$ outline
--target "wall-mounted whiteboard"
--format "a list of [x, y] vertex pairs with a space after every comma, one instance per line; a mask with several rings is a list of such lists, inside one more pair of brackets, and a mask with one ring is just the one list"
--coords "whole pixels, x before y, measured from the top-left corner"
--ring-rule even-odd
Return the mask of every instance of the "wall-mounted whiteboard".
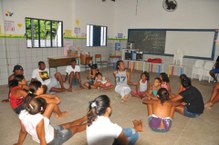
[[135, 47], [135, 49], [138, 49], [146, 54], [167, 55], [174, 55], [177, 51], [181, 51], [184, 55], [185, 57], [190, 58], [212, 59], [214, 59], [215, 46], [215, 42], [217, 38], [218, 30], [212, 29], [128, 29], [128, 41], [130, 41], [134, 43]]
[[211, 58], [213, 54], [213, 50], [212, 50], [214, 43], [215, 32], [201, 31], [167, 31], [166, 35], [165, 50], [165, 54], [175, 54], [178, 49], [186, 56], [200, 57], [207, 58]]

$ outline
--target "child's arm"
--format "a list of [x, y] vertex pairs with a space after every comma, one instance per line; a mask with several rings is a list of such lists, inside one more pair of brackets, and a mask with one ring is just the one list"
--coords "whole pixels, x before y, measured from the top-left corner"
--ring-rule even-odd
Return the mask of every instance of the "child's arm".
[[59, 104], [61, 102], [59, 98], [57, 96], [49, 94], [43, 94], [36, 97], [38, 97], [44, 98], [45, 99], [47, 103], [52, 103]]
[[131, 76], [129, 72], [127, 70], [126, 74], [127, 78], [127, 84], [129, 85], [133, 85], [133, 83], [131, 81]]
[[142, 100], [142, 103], [145, 104], [152, 104], [153, 102], [153, 100], [145, 98], [145, 99]]
[[136, 85], [136, 92], [138, 92], [140, 84], [140, 78]]
[[21, 121], [19, 120], [21, 128], [20, 131], [18, 141], [16, 144], [13, 145], [22, 145], [26, 137], [27, 133], [25, 128]]

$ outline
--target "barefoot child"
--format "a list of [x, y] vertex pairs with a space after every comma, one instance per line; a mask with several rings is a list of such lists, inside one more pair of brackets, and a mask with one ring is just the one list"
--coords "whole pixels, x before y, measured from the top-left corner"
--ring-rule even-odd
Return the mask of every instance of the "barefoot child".
[[172, 122], [174, 115], [175, 106], [179, 105], [181, 103], [173, 103], [169, 98], [169, 94], [166, 88], [161, 88], [158, 90], [157, 97], [159, 99], [155, 100], [151, 100], [145, 99], [143, 101], [144, 104], [147, 104], [148, 116], [148, 120], [150, 128], [154, 131], [159, 132], [167, 132], [171, 128]]
[[91, 64], [93, 65], [89, 65], [90, 69], [88, 77], [87, 76], [88, 81], [84, 83], [84, 87], [87, 89], [91, 89], [91, 88], [95, 89], [97, 88], [93, 85], [95, 80], [96, 75], [99, 71], [98, 67], [97, 69], [97, 64]]
[[94, 85], [96, 88], [103, 89], [104, 90], [113, 88], [113, 86], [109, 81], [109, 80], [102, 76], [102, 75], [99, 71], [96, 75], [94, 83]]
[[145, 97], [145, 94], [147, 90], [149, 87], [149, 73], [145, 71], [145, 72], [142, 73], [140, 78], [136, 86], [136, 91], [133, 90], [131, 93], [132, 96], [141, 98]]
[[54, 108], [53, 112], [55, 113], [57, 118], [61, 118], [67, 115], [67, 112], [65, 111], [62, 112], [59, 107], [60, 101], [60, 100], [57, 96], [50, 94], [43, 94], [44, 90], [43, 86], [40, 81], [33, 81], [29, 84], [30, 90], [30, 94], [32, 97], [39, 98], [39, 97], [44, 99], [45, 100], [47, 104], [54, 104]]
[[117, 61], [116, 68], [117, 70], [114, 71], [113, 74], [115, 78], [116, 82], [116, 84], [115, 91], [120, 94], [121, 98], [121, 102], [123, 102], [127, 101], [129, 93], [131, 92], [131, 90], [128, 84], [133, 84], [130, 81], [130, 74], [129, 72], [125, 70], [125, 66], [123, 61], [122, 60], [118, 60], [120, 61]]

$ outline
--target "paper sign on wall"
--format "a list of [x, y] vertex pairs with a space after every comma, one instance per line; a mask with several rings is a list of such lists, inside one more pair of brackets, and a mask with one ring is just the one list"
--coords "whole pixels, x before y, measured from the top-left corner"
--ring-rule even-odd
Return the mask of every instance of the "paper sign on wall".
[[15, 26], [14, 21], [4, 21], [4, 28], [5, 32], [11, 32], [15, 31]]

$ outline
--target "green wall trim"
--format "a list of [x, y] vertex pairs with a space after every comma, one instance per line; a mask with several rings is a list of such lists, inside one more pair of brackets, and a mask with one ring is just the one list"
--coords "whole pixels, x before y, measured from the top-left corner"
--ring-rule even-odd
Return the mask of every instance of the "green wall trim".
[[[25, 36], [17, 35], [0, 35], [0, 38], [25, 38]], [[82, 40], [87, 38], [84, 37], [72, 37], [74, 36], [70, 37], [65, 37], [64, 35], [64, 39], [75, 39], [78, 40], [76, 39]], [[109, 38], [106, 40], [112, 40], [125, 41], [128, 39], [126, 38]]]

